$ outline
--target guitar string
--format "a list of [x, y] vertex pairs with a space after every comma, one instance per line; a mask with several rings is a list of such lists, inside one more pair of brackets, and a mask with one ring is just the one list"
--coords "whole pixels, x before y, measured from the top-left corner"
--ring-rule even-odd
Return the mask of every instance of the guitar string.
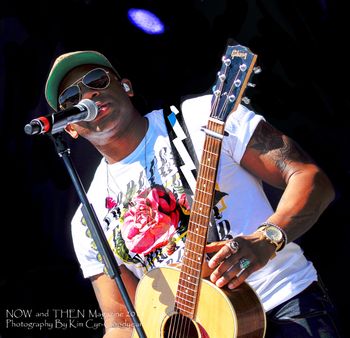
[[[205, 149], [212, 149], [214, 154], [219, 154], [221, 143], [222, 145], [222, 140], [215, 139], [212, 137], [207, 137], [208, 141], [208, 148], [206, 146]], [[211, 190], [212, 192], [215, 186], [214, 178], [215, 180], [215, 171], [214, 173], [210, 172], [213, 170], [209, 166], [205, 166], [202, 171], [203, 171], [204, 176], [209, 178], [211, 176], [212, 179], [209, 181], [213, 182], [214, 186]], [[228, 99], [227, 99], [231, 94], [233, 92], [234, 84], [232, 84], [229, 93], [226, 97], [225, 101], [219, 114], [219, 116], [222, 116], [222, 112], [227, 108], [228, 103]], [[220, 127], [218, 124], [212, 123], [212, 125], [210, 129], [215, 131], [216, 132], [220, 132]], [[215, 166], [213, 166], [214, 170], [216, 170], [217, 170], [217, 166], [218, 164], [219, 158], [213, 160], [215, 160]], [[201, 202], [203, 202], [204, 194], [200, 194], [200, 198]], [[237, 78], [239, 74], [237, 74], [236, 78], [237, 80]], [[211, 158], [208, 158], [208, 162], [209, 160]]]
[[[183, 316], [185, 317], [181, 317], [180, 324], [175, 326], [175, 327], [180, 329], [178, 330], [177, 329], [177, 334], [181, 334], [179, 335], [175, 335], [175, 337], [184, 337], [188, 336], [190, 331], [191, 325], [192, 322], [190, 318]], [[207, 137], [206, 142], [205, 149], [215, 149], [214, 152], [218, 152], [219, 151], [218, 146], [218, 142], [214, 139], [211, 137]], [[205, 166], [202, 166], [201, 176], [203, 177], [207, 177], [212, 176], [210, 172], [212, 169]], [[204, 193], [200, 193], [198, 199], [199, 201], [203, 202], [205, 198]], [[194, 215], [198, 218], [202, 218], [205, 216], [199, 215]], [[193, 242], [198, 243], [198, 242], [195, 237]], [[202, 222], [202, 219], [198, 221]], [[172, 334], [170, 337], [174, 337]], [[178, 332], [180, 330], [182, 332]]]
[[173, 334], [168, 338], [177, 337], [178, 337], [178, 331], [177, 331], [179, 328], [178, 322], [180, 317], [180, 314], [176, 315], [175, 316], [175, 324], [173, 328], [175, 329], [175, 333], [174, 331]]
[[[212, 150], [215, 154], [219, 151], [218, 147], [218, 143], [220, 144], [220, 140], [219, 142], [212, 137], [208, 136], [206, 139], [205, 149], [208, 149]], [[210, 166], [203, 166], [201, 172], [201, 177], [206, 178], [212, 182], [212, 184], [216, 184], [213, 181], [214, 177], [213, 176], [213, 168], [209, 168], [213, 165], [210, 162]], [[213, 186], [209, 186], [209, 187], [205, 186], [204, 188], [203, 186], [204, 194], [202, 191], [199, 195], [199, 201], [203, 203], [206, 199], [205, 192], [208, 192], [207, 188], [208, 188], [212, 191], [214, 187]], [[206, 159], [209, 160], [208, 154], [204, 154]], [[200, 215], [197, 217], [203, 220], [203, 216]], [[210, 128], [212, 129], [216, 129], [211, 125]], [[197, 241], [198, 244], [198, 240], [202, 240], [199, 237]], [[212, 212], [209, 210], [207, 210], [207, 212]], [[202, 276], [198, 276], [199, 279]], [[201, 254], [203, 255], [203, 251]], [[212, 124], [214, 123], [209, 123]]]
[[[221, 143], [222, 145], [222, 140], [218, 140], [211, 137], [209, 137], [209, 148], [207, 149], [213, 149], [214, 154], [219, 154]], [[228, 103], [228, 99], [232, 93], [234, 89], [234, 83], [236, 82], [233, 82], [229, 91], [229, 93], [226, 97], [225, 101], [219, 114], [219, 116], [223, 117], [223, 111], [227, 110]], [[209, 178], [209, 172], [212, 170], [208, 167], [204, 167], [204, 175]], [[215, 125], [214, 123], [213, 129], [210, 130], [216, 129], [215, 132], [220, 132], [219, 129], [220, 129], [219, 125]], [[240, 70], [239, 70], [236, 75], [235, 81], [237, 79], [240, 74]], [[216, 171], [219, 159], [214, 159], [217, 160], [216, 165]], [[212, 181], [215, 186], [215, 182], [213, 182], [215, 178], [216, 177], [212, 177]], [[217, 101], [217, 106], [219, 103], [217, 99]], [[201, 196], [204, 197], [204, 195]]]
[[[241, 72], [241, 69], [239, 68], [238, 72], [237, 72], [235, 80], [232, 82], [229, 92], [227, 96], [227, 98], [232, 94], [234, 89], [235, 83]], [[220, 115], [225, 111], [227, 110], [228, 101], [230, 100], [226, 99], [225, 100], [225, 101], [221, 109], [220, 114]]]
[[[207, 143], [205, 147], [205, 149], [212, 149], [214, 154], [218, 154], [220, 150], [221, 142], [221, 140], [217, 140], [212, 137], [208, 137], [207, 139]], [[209, 167], [204, 166], [203, 168], [202, 166], [202, 171], [201, 176], [207, 177], [207, 178], [211, 177], [213, 179], [209, 180], [215, 185], [215, 182], [213, 182], [215, 173], [212, 172], [213, 169]], [[213, 130], [216, 132], [219, 132], [220, 126], [212, 123], [211, 128]], [[205, 198], [204, 194], [200, 194], [199, 199], [202, 202], [204, 202]], [[218, 158], [213, 160], [216, 162], [212, 167], [216, 168], [218, 163]], [[212, 188], [208, 190], [212, 191], [214, 187], [210, 187], [208, 188]], [[209, 160], [210, 156], [208, 159]]]
[[[185, 316], [179, 313], [179, 314], [172, 317], [171, 319], [171, 330], [169, 331], [170, 335], [170, 337], [185, 337], [186, 328], [188, 321]], [[186, 290], [190, 287], [189, 283], [185, 280], [180, 280], [180, 284], [178, 288], [178, 289], [181, 293], [181, 285], [183, 285], [185, 290]], [[185, 256], [186, 262], [187, 263], [188, 259], [187, 260], [187, 254], [191, 255], [190, 254], [191, 251], [187, 251], [187, 252]], [[184, 301], [187, 301], [186, 295], [182, 295], [185, 297], [183, 297]], [[189, 231], [188, 237], [192, 237], [190, 232]], [[187, 335], [189, 331], [189, 327], [187, 327]], [[190, 240], [188, 243], [189, 243], [191, 247], [191, 243]], [[187, 264], [184, 267], [186, 270]], [[185, 306], [187, 305], [183, 303], [184, 307]], [[179, 302], [181, 302], [181, 299], [179, 299]], [[174, 318], [175, 316], [175, 320], [172, 320]], [[188, 244], [187, 247], [189, 247]], [[189, 228], [188, 231], [190, 230]], [[187, 271], [190, 272], [192, 271]], [[175, 333], [174, 331], [175, 328]]]
[[[213, 112], [216, 111], [217, 113], [217, 107], [219, 103], [219, 96], [217, 96], [214, 94], [215, 95], [215, 99], [213, 104], [211, 108], [211, 112], [210, 116], [213, 116]], [[224, 85], [224, 81], [220, 81], [219, 92], [222, 93], [222, 90]], [[225, 66], [224, 72], [223, 73], [225, 76], [226, 78], [227, 71], [229, 67], [228, 65], [224, 64]]]
[[[185, 334], [183, 336], [185, 337], [189, 337], [189, 333], [190, 329], [191, 319], [187, 317], [184, 316], [183, 318], [185, 322], [185, 325], [183, 331]], [[182, 336], [183, 335], [180, 335], [181, 338]]]
[[[236, 81], [231, 82], [231, 87], [227, 95], [226, 94], [226, 98], [224, 104], [222, 106], [221, 110], [219, 114], [219, 116], [222, 116], [223, 112], [223, 111], [227, 109], [228, 101], [229, 101], [228, 99], [231, 95], [233, 91], [234, 83]], [[236, 78], [235, 80], [237, 79], [238, 73], [236, 74]], [[228, 67], [227, 68], [228, 70]]]
[[[170, 325], [172, 330], [174, 327], [182, 329], [187, 332], [187, 337], [190, 330], [191, 323], [191, 319], [185, 316], [179, 315], [179, 316], [176, 315], [171, 317], [175, 317], [175, 322], [181, 316], [181, 324], [173, 326], [172, 322]], [[208, 142], [207, 143], [208, 149], [215, 149], [214, 152], [215, 153], [219, 152], [220, 148], [221, 142], [217, 142], [211, 137], [207, 137]], [[225, 101], [220, 112], [220, 116], [222, 114], [223, 110], [227, 108], [228, 101], [227, 99], [233, 91], [234, 85], [234, 81], [227, 96], [226, 95]], [[211, 169], [207, 167], [203, 167], [203, 172], [205, 177], [209, 177], [209, 173], [208, 173]], [[214, 101], [211, 113], [216, 109], [219, 101], [217, 96]], [[204, 194], [199, 194], [199, 200], [203, 203]], [[195, 214], [195, 217], [200, 218], [205, 216]], [[214, 129], [219, 129], [214, 123]], [[238, 78], [239, 72], [236, 75], [236, 79]], [[226, 67], [225, 72], [226, 72], [228, 67]], [[203, 222], [199, 221], [200, 225]], [[188, 300], [185, 296], [185, 300], [188, 301]], [[173, 331], [171, 336], [173, 338]], [[217, 161], [216, 166], [218, 163], [218, 158]], [[219, 130], [214, 131], [219, 132]], [[215, 184], [215, 182], [212, 183]], [[185, 326], [184, 322], [185, 320]]]
[[[189, 319], [184, 316], [180, 315], [179, 315], [175, 317], [175, 323], [176, 325], [179, 320], [181, 324], [177, 325], [171, 327], [175, 327], [176, 333], [176, 335], [174, 336], [173, 333], [174, 333], [172, 329], [171, 332], [171, 336], [169, 337], [186, 337], [185, 336], [187, 330], [187, 336], [188, 336], [190, 328], [190, 324]], [[185, 302], [187, 300], [186, 295], [184, 298]], [[186, 284], [187, 284], [186, 282], [185, 287], [187, 287]], [[189, 254], [191, 254], [190, 252], [189, 250]], [[191, 234], [190, 237], [192, 237]], [[174, 324], [173, 322], [172, 326]]]
[[[180, 316], [180, 318], [176, 316], [176, 322], [180, 319], [180, 325], [175, 325], [176, 329], [176, 333], [175, 337], [187, 337], [190, 331], [191, 323], [190, 318], [184, 316], [184, 317]], [[206, 143], [203, 149], [213, 149], [214, 153], [216, 153], [219, 151], [217, 141], [211, 137], [206, 137]], [[201, 166], [201, 172], [200, 177], [209, 177], [213, 174], [210, 172], [212, 169], [206, 166]], [[195, 214], [194, 221], [196, 223], [202, 223], [203, 217], [202, 215]], [[197, 197], [199, 201], [203, 203], [205, 199], [204, 194], [206, 193], [199, 193]], [[209, 126], [217, 132], [218, 126]], [[197, 238], [195, 236], [193, 242], [199, 244]], [[200, 276], [197, 276], [197, 283]], [[189, 299], [185, 297], [185, 301]], [[189, 252], [190, 256], [192, 254]], [[174, 337], [172, 334], [171, 337]], [[176, 334], [180, 334], [179, 336]], [[194, 236], [189, 236], [192, 237]]]
[[[184, 337], [188, 336], [190, 329], [191, 319], [183, 315], [180, 315], [175, 317], [175, 324], [173, 321], [172, 325], [176, 324], [175, 325], [176, 335], [171, 334], [171, 337]], [[181, 291], [181, 286], [182, 284], [185, 290], [189, 289], [193, 290], [193, 288], [191, 289], [190, 285], [187, 281], [183, 280], [180, 284], [179, 290]], [[192, 240], [193, 235], [190, 230], [188, 236], [192, 242], [197, 243], [196, 237], [195, 236]], [[183, 298], [185, 302], [191, 302], [188, 296], [184, 295]], [[188, 258], [188, 256], [192, 256], [191, 249], [190, 250], [189, 252], [188, 249], [185, 258]], [[198, 223], [198, 221], [196, 222], [197, 214], [194, 214], [194, 223]], [[191, 271], [187, 269], [189, 275], [195, 277]], [[191, 265], [191, 261], [190, 261], [185, 265], [185, 269], [188, 263], [189, 264], [191, 270], [191, 266], [193, 263]], [[187, 248], [193, 246], [189, 240], [189, 247], [187, 244]], [[197, 293], [197, 289], [193, 292]], [[194, 253], [195, 251], [196, 250], [192, 250]], [[198, 279], [198, 275], [196, 279], [197, 280]], [[186, 306], [186, 304], [182, 305]]]
[[[190, 325], [191, 323], [189, 318], [184, 317], [181, 321], [180, 329], [182, 332], [180, 333], [180, 337], [184, 336], [188, 336], [190, 331]], [[215, 154], [218, 151], [216, 142], [214, 141], [212, 137], [206, 137], [206, 143], [204, 147], [204, 149], [214, 149]], [[201, 166], [201, 173], [200, 177], [209, 177], [212, 175], [209, 175], [211, 170], [212, 169], [206, 166]], [[204, 216], [195, 214], [194, 221], [197, 223], [202, 224], [202, 220]], [[204, 197], [205, 192], [200, 192], [197, 197], [200, 202], [204, 202], [205, 198]], [[196, 280], [197, 278], [196, 284], [196, 288], [198, 285], [198, 280], [201, 276], [196, 275]], [[198, 243], [198, 238], [194, 237], [195, 243]], [[213, 129], [215, 129], [215, 124], [214, 127], [210, 126], [209, 127]], [[202, 259], [204, 258], [202, 257], [197, 257]], [[203, 155], [207, 156], [207, 153]], [[203, 252], [199, 254], [203, 255]], [[184, 333], [184, 335], [181, 334]], [[186, 297], [185, 298], [187, 301]]]

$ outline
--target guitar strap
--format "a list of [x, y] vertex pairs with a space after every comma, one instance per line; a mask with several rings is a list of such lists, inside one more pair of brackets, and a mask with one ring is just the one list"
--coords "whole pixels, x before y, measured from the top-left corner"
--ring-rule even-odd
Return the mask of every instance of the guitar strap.
[[[175, 106], [171, 106], [165, 105], [163, 109], [164, 118], [166, 125], [170, 141], [175, 162], [177, 166], [180, 177], [185, 190], [186, 195], [190, 205], [192, 205], [194, 194], [199, 163], [192, 141], [182, 114]], [[214, 213], [212, 212], [208, 231], [207, 240], [208, 243], [221, 240], [214, 217]]]

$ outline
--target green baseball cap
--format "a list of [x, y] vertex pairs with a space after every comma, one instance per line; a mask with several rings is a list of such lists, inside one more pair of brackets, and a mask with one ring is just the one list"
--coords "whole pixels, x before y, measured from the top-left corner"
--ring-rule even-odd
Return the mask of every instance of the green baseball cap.
[[56, 112], [58, 109], [58, 92], [59, 86], [61, 82], [68, 72], [74, 68], [86, 64], [94, 64], [107, 67], [112, 69], [119, 78], [121, 78], [119, 74], [105, 56], [97, 51], [88, 50], [86, 51], [80, 51], [72, 52], [60, 55], [55, 61], [52, 67], [48, 76], [45, 88], [45, 96], [48, 103]]

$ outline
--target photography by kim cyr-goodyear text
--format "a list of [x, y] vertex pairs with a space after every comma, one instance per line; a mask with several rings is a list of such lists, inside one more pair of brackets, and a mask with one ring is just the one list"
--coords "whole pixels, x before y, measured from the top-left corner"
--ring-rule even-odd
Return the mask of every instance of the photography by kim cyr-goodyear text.
[[95, 309], [55, 308], [38, 309], [24, 308], [5, 308], [4, 321], [1, 326], [8, 332], [12, 330], [17, 331], [27, 332], [28, 335], [31, 332], [41, 332], [59, 330], [65, 331], [72, 330], [93, 330], [97, 331], [104, 330], [103, 317], [108, 314], [103, 314]]

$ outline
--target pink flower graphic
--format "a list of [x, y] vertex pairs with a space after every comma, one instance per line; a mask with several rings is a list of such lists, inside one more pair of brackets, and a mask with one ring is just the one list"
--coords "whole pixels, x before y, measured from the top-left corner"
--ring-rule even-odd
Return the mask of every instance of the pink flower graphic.
[[180, 218], [180, 214], [177, 205], [175, 197], [172, 192], [168, 191], [163, 187], [155, 187], [157, 188], [148, 189], [144, 191], [133, 200], [132, 205], [124, 215], [124, 222], [121, 231], [127, 248], [134, 253], [146, 255], [154, 250], [167, 244], [177, 229]]
[[180, 197], [178, 202], [180, 206], [182, 211], [185, 215], [189, 215], [190, 213], [190, 207], [188, 202], [187, 197], [185, 193], [183, 193]]
[[105, 205], [108, 210], [112, 209], [117, 203], [116, 202], [112, 197], [106, 197], [105, 201]]

